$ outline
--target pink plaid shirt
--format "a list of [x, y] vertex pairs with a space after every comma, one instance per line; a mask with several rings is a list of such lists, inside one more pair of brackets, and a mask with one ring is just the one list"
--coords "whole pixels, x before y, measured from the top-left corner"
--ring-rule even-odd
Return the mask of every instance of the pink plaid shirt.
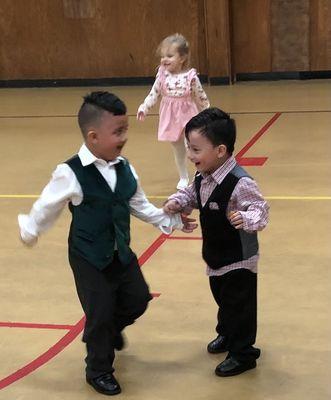
[[[255, 181], [247, 177], [243, 177], [238, 182], [234, 189], [228, 204], [227, 214], [233, 211], [240, 211], [243, 219], [243, 229], [247, 232], [253, 232], [262, 230], [267, 225], [268, 219], [268, 213], [269, 207], [259, 190]], [[227, 174], [236, 166], [236, 159], [232, 156], [220, 167], [212, 175], [206, 175], [202, 174], [203, 178], [201, 182], [200, 194], [202, 205], [206, 203], [216, 186], [222, 183]], [[168, 198], [177, 201], [181, 206], [184, 212], [190, 213], [193, 209], [198, 208], [195, 186], [194, 181], [190, 186], [177, 192]], [[243, 268], [248, 269], [255, 273], [257, 272], [257, 265], [259, 256], [258, 254], [246, 260], [234, 263], [215, 270], [207, 266], [206, 274], [210, 276], [219, 276], [233, 270]]]

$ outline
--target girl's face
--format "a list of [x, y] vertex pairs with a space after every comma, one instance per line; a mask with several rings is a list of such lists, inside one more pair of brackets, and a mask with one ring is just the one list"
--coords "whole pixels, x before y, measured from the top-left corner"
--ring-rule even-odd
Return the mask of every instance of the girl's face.
[[172, 45], [162, 48], [161, 53], [161, 65], [169, 72], [174, 74], [179, 73], [182, 71], [184, 62], [185, 62], [186, 58], [186, 56], [181, 56], [178, 51], [176, 44], [172, 44]]
[[197, 171], [206, 174], [211, 174], [217, 170], [226, 160], [228, 158], [226, 150], [226, 146], [222, 145], [214, 145], [198, 130], [192, 130], [189, 134], [187, 143], [188, 147], [187, 153], [190, 161], [195, 164]]

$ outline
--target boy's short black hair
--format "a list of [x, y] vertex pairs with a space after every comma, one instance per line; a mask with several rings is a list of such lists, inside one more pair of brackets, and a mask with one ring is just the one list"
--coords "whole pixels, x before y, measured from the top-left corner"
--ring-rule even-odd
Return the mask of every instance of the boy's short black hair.
[[209, 108], [204, 110], [195, 116], [186, 124], [185, 131], [185, 136], [188, 141], [189, 139], [189, 133], [193, 130], [199, 130], [202, 135], [204, 135], [215, 147], [222, 144], [227, 147], [227, 152], [232, 155], [236, 138], [236, 125], [234, 119], [231, 118], [230, 115], [219, 109], [214, 107], [215, 108]]
[[84, 97], [84, 101], [78, 113], [78, 123], [84, 137], [92, 124], [98, 123], [98, 121], [101, 117], [105, 110], [115, 115], [125, 115], [127, 110], [124, 102], [115, 95], [106, 91], [96, 91], [92, 92]]

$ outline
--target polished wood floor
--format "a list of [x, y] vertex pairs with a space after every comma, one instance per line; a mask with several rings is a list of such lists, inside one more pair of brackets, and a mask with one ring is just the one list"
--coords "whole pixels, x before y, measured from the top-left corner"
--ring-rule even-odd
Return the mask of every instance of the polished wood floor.
[[[257, 369], [233, 378], [219, 378], [214, 375], [214, 368], [225, 356], [206, 354], [206, 343], [215, 336], [216, 307], [209, 291], [204, 265], [200, 256], [201, 248], [200, 231], [188, 236], [178, 231], [166, 240], [155, 228], [133, 219], [133, 246], [141, 260], [143, 271], [153, 293], [157, 295], [144, 316], [126, 331], [129, 346], [116, 357], [116, 375], [124, 390], [119, 398], [131, 400], [205, 399], [212, 400], [300, 400], [305, 399], [328, 400], [331, 395], [331, 326], [330, 319], [331, 297], [330, 283], [331, 279], [331, 80], [242, 83], [226, 87], [206, 87], [211, 103], [233, 114], [237, 121], [238, 133], [236, 152], [258, 182], [271, 207], [270, 225], [260, 234], [261, 256], [259, 268], [259, 316], [257, 345], [263, 350]], [[83, 316], [67, 260], [67, 235], [69, 216], [66, 210], [52, 230], [42, 237], [35, 249], [23, 248], [18, 239], [17, 214], [29, 210], [35, 198], [48, 180], [56, 164], [76, 152], [82, 142], [75, 117], [83, 95], [93, 88], [59, 88], [53, 89], [0, 89], [1, 179], [0, 184], [1, 243], [0, 262], [0, 352], [0, 399], [5, 400], [76, 400], [102, 398], [84, 382], [84, 347], [80, 340]], [[157, 110], [142, 124], [135, 120], [135, 111], [147, 92], [147, 87], [108, 87], [127, 102], [130, 118], [130, 138], [124, 153], [136, 168], [146, 193], [154, 204], [160, 205], [175, 189], [177, 177], [170, 146], [166, 143], [158, 143], [156, 138]]]

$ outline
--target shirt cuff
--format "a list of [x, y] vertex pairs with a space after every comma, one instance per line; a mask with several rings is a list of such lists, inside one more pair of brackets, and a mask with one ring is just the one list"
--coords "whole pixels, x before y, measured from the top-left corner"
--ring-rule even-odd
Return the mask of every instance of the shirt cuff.
[[158, 226], [159, 228], [162, 232], [163, 233], [168, 235], [171, 234], [174, 229], [176, 229], [181, 230], [183, 227], [183, 225], [180, 214], [176, 214], [172, 215], [167, 215], [167, 216], [166, 220], [161, 223], [163, 224]]
[[32, 245], [36, 244], [38, 240], [37, 227], [34, 221], [30, 218], [29, 219], [29, 215], [19, 214], [18, 217], [18, 222], [20, 230], [20, 234], [22, 241], [26, 243], [27, 244]]
[[187, 201], [184, 201], [179, 193], [179, 196], [178, 193], [176, 193], [168, 197], [168, 200], [175, 200], [179, 205], [181, 207], [180, 212], [185, 214], [187, 215], [191, 214], [194, 208], [187, 204]]

